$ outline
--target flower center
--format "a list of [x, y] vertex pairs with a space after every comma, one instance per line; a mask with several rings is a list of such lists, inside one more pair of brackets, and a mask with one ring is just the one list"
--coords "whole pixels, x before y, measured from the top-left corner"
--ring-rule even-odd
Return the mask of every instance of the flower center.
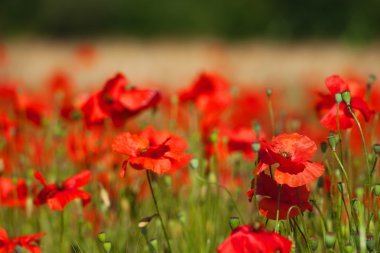
[[289, 159], [291, 158], [291, 155], [288, 153], [284, 151], [280, 151], [280, 153], [284, 158]]

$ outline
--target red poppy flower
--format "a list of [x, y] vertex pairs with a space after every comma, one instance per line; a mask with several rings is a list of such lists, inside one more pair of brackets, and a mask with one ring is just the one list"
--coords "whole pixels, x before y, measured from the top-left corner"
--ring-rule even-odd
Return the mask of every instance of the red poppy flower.
[[[358, 88], [356, 83], [349, 83], [340, 78], [338, 75], [332, 75], [325, 80], [326, 85], [330, 92], [330, 94], [320, 94], [320, 101], [316, 104], [316, 109], [320, 114], [327, 110], [320, 120], [320, 123], [327, 128], [333, 130], [337, 130], [337, 113], [338, 105], [335, 101], [335, 96], [337, 93], [341, 93], [345, 91], [350, 91], [351, 95], [351, 109], [360, 111], [366, 121], [369, 120], [373, 112], [369, 108], [366, 102], [363, 100], [364, 94], [360, 88]], [[354, 121], [350, 112], [346, 104], [342, 101], [339, 106], [339, 125], [341, 130], [347, 129], [352, 127]]]
[[23, 236], [19, 236], [11, 238], [9, 238], [7, 232], [2, 228], [0, 228], [0, 253], [10, 253], [15, 252], [16, 248], [19, 247], [25, 248], [27, 250], [32, 253], [41, 253], [42, 251], [40, 247], [38, 245], [38, 240], [46, 234], [43, 233], [39, 233], [31, 235]]
[[92, 95], [83, 103], [82, 108], [87, 125], [102, 123], [105, 118], [110, 117], [116, 126], [120, 126], [126, 119], [135, 115], [148, 108], [156, 106], [160, 98], [160, 94], [156, 90], [138, 89], [131, 87], [127, 87], [128, 83], [125, 77], [118, 73], [115, 77], [107, 81], [104, 87], [101, 91], [97, 92]]
[[258, 174], [269, 168], [269, 166], [278, 164], [278, 166], [274, 173], [274, 178], [278, 184], [285, 184], [292, 187], [302, 186], [312, 182], [324, 173], [324, 165], [309, 161], [317, 151], [317, 147], [314, 141], [305, 136], [295, 133], [291, 134], [282, 134], [272, 139], [272, 143], [270, 144], [265, 141], [261, 143], [262, 148], [259, 153], [260, 162], [258, 168]]
[[34, 204], [37, 206], [47, 203], [48, 207], [52, 210], [58, 210], [62, 211], [67, 204], [73, 200], [78, 198], [82, 199], [82, 204], [84, 205], [88, 204], [91, 200], [91, 195], [87, 192], [78, 188], [87, 184], [91, 179], [91, 173], [89, 170], [85, 170], [74, 176], [65, 180], [63, 183], [51, 184], [47, 184], [44, 177], [40, 172], [36, 172], [34, 175], [36, 179], [42, 183], [44, 187], [39, 193], [34, 200]]
[[27, 186], [24, 180], [22, 179], [17, 180], [16, 185], [15, 185], [13, 180], [9, 178], [1, 177], [0, 178], [0, 205], [5, 206], [16, 207], [20, 207], [24, 208], [26, 204], [27, 196]]
[[[261, 214], [265, 217], [269, 219], [276, 219], [279, 188], [279, 184], [278, 184], [268, 175], [263, 173], [259, 175], [258, 174], [256, 186], [257, 191], [256, 195], [265, 196], [259, 202], [259, 210]], [[298, 206], [303, 212], [307, 210], [312, 211], [312, 205], [308, 202], [309, 192], [308, 188], [306, 186], [294, 187], [290, 187], [286, 185], [282, 185], [280, 194], [279, 215], [279, 219], [283, 220], [287, 219], [288, 212], [292, 206]], [[291, 218], [300, 214], [297, 208], [294, 208], [290, 211], [289, 218]], [[252, 182], [252, 189], [248, 193], [249, 201], [251, 201], [254, 193], [254, 189], [253, 188], [254, 182]]]
[[274, 232], [268, 232], [263, 229], [259, 228], [257, 230], [247, 225], [243, 225], [238, 227], [233, 230], [228, 238], [221, 244], [217, 248], [218, 253], [246, 253], [250, 252], [261, 253], [273, 253], [275, 252], [290, 253], [292, 244], [292, 241]]
[[15, 134], [16, 126], [15, 122], [11, 121], [8, 116], [8, 115], [4, 113], [0, 113], [0, 137], [2, 137], [7, 141], [9, 141], [14, 134]]
[[191, 156], [183, 153], [187, 147], [187, 143], [179, 137], [167, 131], [157, 131], [152, 128], [148, 128], [139, 134], [124, 133], [118, 136], [114, 141], [112, 145], [113, 151], [130, 156], [123, 163], [122, 177], [125, 175], [125, 170], [128, 164], [133, 168], [138, 170], [147, 169], [159, 174], [163, 174], [173, 172], [188, 164]]
[[209, 112], [222, 111], [230, 105], [232, 100], [230, 93], [230, 87], [227, 81], [220, 76], [214, 73], [206, 72], [201, 74], [191, 86], [179, 92], [179, 100], [182, 102], [193, 101], [200, 112]]

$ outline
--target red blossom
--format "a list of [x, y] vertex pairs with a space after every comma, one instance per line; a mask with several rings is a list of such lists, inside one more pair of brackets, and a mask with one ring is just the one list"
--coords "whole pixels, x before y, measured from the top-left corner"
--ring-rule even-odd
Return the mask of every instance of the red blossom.
[[132, 134], [128, 132], [120, 135], [115, 139], [112, 145], [113, 151], [129, 156], [123, 163], [122, 177], [124, 176], [127, 165], [129, 165], [136, 170], [147, 169], [159, 174], [163, 174], [173, 172], [187, 165], [190, 160], [191, 156], [184, 153], [187, 148], [187, 143], [179, 137], [167, 131], [157, 131], [152, 128], [147, 128], [139, 134]]
[[[341, 78], [337, 75], [333, 75], [325, 79], [326, 85], [330, 92], [330, 94], [320, 94], [320, 99], [316, 105], [316, 109], [318, 113], [323, 115], [321, 119], [320, 118], [320, 123], [327, 128], [333, 130], [337, 130], [337, 117], [338, 105], [335, 101], [335, 96], [337, 93], [341, 93], [345, 91], [350, 91], [351, 95], [351, 105], [350, 105], [353, 110], [358, 110], [367, 122], [369, 120], [373, 112], [369, 108], [367, 104], [363, 99], [364, 95], [363, 89], [360, 88], [356, 82], [347, 82]], [[339, 106], [339, 125], [340, 129], [344, 130], [352, 127], [354, 121], [348, 107], [347, 107], [346, 103], [342, 101]]]
[[246, 253], [250, 252], [261, 253], [273, 253], [275, 252], [290, 253], [292, 244], [292, 241], [274, 232], [269, 232], [262, 229], [255, 229], [247, 225], [243, 225], [238, 227], [233, 230], [228, 238], [221, 244], [217, 248], [218, 253]]
[[0, 227], [0, 253], [10, 253], [15, 252], [17, 246], [24, 248], [30, 252], [33, 253], [41, 253], [42, 249], [38, 246], [39, 240], [39, 239], [45, 235], [44, 233], [39, 233], [31, 235], [23, 236], [19, 236], [11, 238], [9, 238], [7, 233], [4, 229]]
[[282, 134], [273, 138], [271, 144], [263, 140], [261, 144], [262, 148], [259, 152], [260, 161], [257, 174], [260, 174], [270, 166], [278, 164], [278, 166], [274, 173], [274, 178], [278, 184], [285, 184], [292, 187], [302, 186], [312, 182], [324, 173], [324, 165], [309, 161], [315, 154], [317, 150], [317, 147], [314, 141], [305, 136], [295, 133], [290, 134]]
[[[312, 211], [312, 206], [308, 201], [309, 193], [309, 189], [305, 186], [295, 187], [291, 187], [286, 185], [282, 185], [281, 188], [279, 203], [279, 219], [283, 220], [287, 219], [287, 216], [290, 209], [292, 209], [289, 214], [289, 219], [300, 214], [297, 208], [291, 208], [293, 206], [298, 206], [303, 212], [307, 210]], [[257, 191], [256, 194], [265, 197], [259, 200], [259, 210], [261, 214], [265, 217], [269, 219], [276, 219], [278, 198], [279, 190], [279, 184], [268, 175], [263, 173], [257, 177], [256, 187]], [[254, 191], [253, 187], [248, 193], [249, 200], [251, 201]], [[254, 184], [252, 182], [252, 187]]]
[[35, 172], [34, 176], [43, 186], [43, 188], [35, 198], [33, 203], [37, 206], [47, 203], [48, 207], [52, 210], [57, 210], [62, 211], [67, 204], [73, 200], [78, 198], [82, 199], [82, 204], [84, 205], [88, 204], [91, 200], [91, 195], [87, 192], [80, 189], [79, 188], [87, 184], [91, 179], [91, 173], [89, 170], [85, 170], [74, 176], [65, 180], [63, 183], [51, 184], [47, 184], [43, 175], [39, 172]]
[[0, 177], [0, 206], [20, 207], [24, 208], [26, 204], [28, 189], [24, 179], [18, 179], [15, 183], [15, 185], [13, 179], [2, 177]]

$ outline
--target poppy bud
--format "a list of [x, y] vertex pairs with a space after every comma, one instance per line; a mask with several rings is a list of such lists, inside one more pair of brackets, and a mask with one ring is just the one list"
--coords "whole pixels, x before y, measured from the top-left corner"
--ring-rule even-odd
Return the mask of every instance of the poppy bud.
[[349, 91], [344, 91], [342, 94], [343, 101], [348, 105], [350, 105], [351, 99], [351, 95]]
[[341, 193], [344, 194], [344, 186], [345, 188], [344, 182], [339, 182], [338, 184], [338, 188]]
[[258, 121], [254, 121], [253, 126], [253, 128], [257, 135], [258, 134], [261, 132], [261, 126], [259, 122]]
[[260, 151], [261, 146], [260, 142], [255, 142], [253, 143], [252, 144], [252, 148], [255, 153], [256, 151], [256, 153]]
[[366, 245], [367, 249], [369, 252], [373, 252], [375, 249], [375, 243], [374, 236], [371, 234], [370, 233], [367, 237], [366, 241]]
[[103, 245], [103, 247], [106, 253], [109, 253], [111, 250], [112, 246], [111, 242], [104, 242]]
[[321, 141], [320, 147], [322, 152], [325, 153], [326, 153], [327, 149], [327, 144], [324, 140], [322, 143]]
[[191, 168], [195, 170], [199, 168], [199, 160], [195, 158], [193, 158], [192, 160], [191, 158], [190, 164]]
[[338, 102], [338, 104], [342, 102], [343, 98], [342, 99], [342, 94], [340, 93], [336, 93], [335, 96], [335, 100], [337, 104]]
[[356, 190], [356, 194], [359, 199], [363, 197], [365, 192], [364, 193], [364, 189], [362, 187], [358, 187]]
[[336, 151], [336, 147], [340, 140], [338, 135], [334, 134], [335, 133], [330, 133], [330, 135], [328, 137], [328, 141], [330, 148], [334, 151]]
[[218, 136], [218, 130], [216, 129], [214, 129], [210, 135], [209, 140], [210, 138], [211, 143], [215, 144], [216, 142], [217, 144]]
[[333, 249], [335, 245], [336, 240], [336, 236], [332, 233], [327, 233], [325, 236], [325, 244], [327, 249]]
[[354, 248], [352, 244], [349, 242], [347, 242], [344, 247], [344, 252], [349, 253], [350, 253], [354, 252]]
[[317, 251], [319, 244], [319, 242], [317, 238], [315, 237], [311, 237], [309, 243], [310, 241], [310, 244], [312, 251], [315, 251], [313, 252]]
[[380, 195], [380, 183], [377, 183], [374, 187], [374, 192], [377, 197], [379, 197]]
[[105, 242], [107, 238], [106, 237], [106, 233], [104, 232], [100, 232], [98, 235], [98, 240], [103, 243]]
[[374, 74], [370, 74], [368, 77], [367, 84], [368, 87], [372, 87], [371, 86], [376, 79], [376, 76]]
[[373, 146], [373, 150], [376, 155], [380, 155], [380, 144], [374, 144]]
[[231, 230], [232, 230], [239, 226], [240, 224], [240, 219], [237, 217], [234, 216], [229, 218], [229, 223]]
[[151, 241], [150, 239], [150, 244], [154, 249], [155, 251], [153, 252], [158, 252], [158, 243], [157, 239], [152, 239]]
[[268, 88], [266, 91], [267, 96], [270, 97], [272, 94], [272, 89]]

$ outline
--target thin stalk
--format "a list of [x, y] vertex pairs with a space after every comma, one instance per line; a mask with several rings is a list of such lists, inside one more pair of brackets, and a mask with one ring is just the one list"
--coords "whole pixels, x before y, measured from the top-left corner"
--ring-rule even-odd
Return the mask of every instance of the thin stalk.
[[268, 96], [268, 107], [270, 120], [272, 133], [272, 136], [275, 136], [275, 123], [273, 107], [272, 103], [271, 96]]
[[[350, 113], [354, 119], [355, 122], [358, 127], [361, 137], [365, 159], [367, 170], [367, 190], [368, 198], [370, 198], [371, 182], [371, 171], [367, 149], [365, 139], [361, 125], [357, 117], [353, 111], [351, 107], [352, 106], [347, 105], [348, 110], [349, 108]], [[369, 220], [370, 216], [370, 210], [369, 206], [366, 207], [367, 211], [367, 220]]]
[[277, 234], [279, 227], [279, 220], [280, 204], [280, 200], [281, 194], [282, 184], [280, 184], [278, 188], [277, 206], [276, 213], [276, 220], [275, 231]]
[[166, 242], [168, 247], [169, 253], [171, 253], [172, 252], [171, 247], [169, 240], [169, 239], [166, 228], [165, 227], [162, 217], [159, 210], [157, 202], [152, 185], [151, 180], [150, 174], [149, 170], [146, 170], [146, 174], [149, 186], [154, 203], [156, 210], [158, 216], [160, 220], [161, 227], [163, 231]]
[[59, 244], [60, 252], [62, 253], [63, 251], [63, 242], [64, 226], [64, 210], [62, 210], [60, 219], [60, 233]]
[[339, 113], [340, 111], [340, 102], [337, 103], [336, 119], [337, 131], [339, 138], [339, 144], [340, 154], [340, 158], [343, 162], [343, 148], [341, 132], [340, 125]]

